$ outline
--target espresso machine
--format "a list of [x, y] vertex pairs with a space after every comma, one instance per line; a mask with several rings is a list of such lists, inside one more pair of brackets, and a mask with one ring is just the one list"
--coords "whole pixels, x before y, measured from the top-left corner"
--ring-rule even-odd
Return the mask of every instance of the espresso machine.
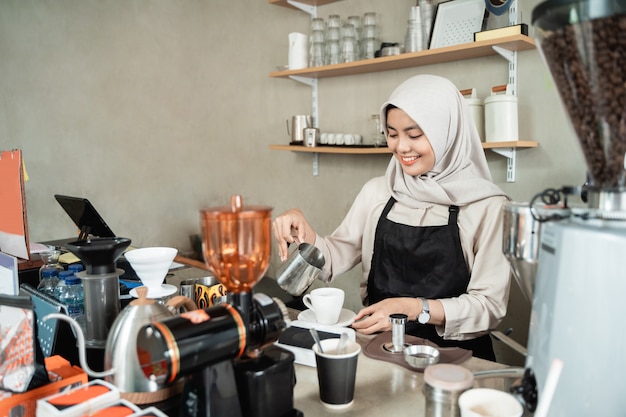
[[[626, 340], [622, 323], [626, 313], [626, 278], [623, 260], [626, 253], [626, 181], [624, 160], [626, 142], [626, 2], [614, 0], [551, 0], [538, 4], [531, 14], [540, 53], [552, 76], [587, 163], [588, 179], [580, 207], [569, 207], [567, 197], [582, 195], [583, 187], [565, 187], [541, 191], [525, 208], [505, 207], [505, 251], [511, 257], [515, 277], [532, 300], [528, 347], [523, 382], [520, 390], [530, 411], [544, 400], [550, 417], [602, 416], [623, 416], [626, 411], [626, 353]], [[557, 380], [549, 378], [552, 363], [563, 364]], [[518, 233], [517, 245], [507, 245], [507, 234]]]
[[281, 302], [266, 295], [252, 292], [254, 286], [264, 275], [269, 265], [271, 245], [271, 208], [263, 206], [244, 206], [240, 196], [233, 196], [229, 207], [208, 208], [201, 211], [201, 219], [204, 257], [207, 264], [230, 295], [230, 301], [209, 308], [184, 312], [177, 316], [154, 322], [140, 329], [137, 343], [139, 360], [145, 377], [153, 380], [172, 383], [181, 378], [186, 379], [181, 401], [180, 416], [287, 417], [303, 415], [293, 407], [293, 390], [295, 383], [294, 354], [273, 344], [288, 324], [286, 307]]

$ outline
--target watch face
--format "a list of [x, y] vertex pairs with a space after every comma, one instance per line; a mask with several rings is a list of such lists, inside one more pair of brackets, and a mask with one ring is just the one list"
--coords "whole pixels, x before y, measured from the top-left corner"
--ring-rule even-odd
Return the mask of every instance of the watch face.
[[426, 312], [421, 312], [418, 317], [418, 322], [422, 324], [426, 324], [429, 320], [430, 318], [430, 314]]

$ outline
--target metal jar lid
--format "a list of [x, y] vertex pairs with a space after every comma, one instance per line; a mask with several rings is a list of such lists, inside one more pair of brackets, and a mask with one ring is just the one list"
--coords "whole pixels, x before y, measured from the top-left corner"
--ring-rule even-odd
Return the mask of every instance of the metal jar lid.
[[466, 390], [472, 387], [474, 380], [473, 373], [467, 369], [459, 365], [451, 364], [436, 364], [426, 367], [424, 374], [424, 381], [433, 388], [451, 392], [458, 392]]

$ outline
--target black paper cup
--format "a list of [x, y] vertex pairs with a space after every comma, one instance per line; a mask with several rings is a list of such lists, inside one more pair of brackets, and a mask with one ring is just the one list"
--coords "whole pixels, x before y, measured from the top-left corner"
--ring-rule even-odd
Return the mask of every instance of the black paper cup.
[[320, 399], [323, 405], [332, 409], [342, 409], [350, 407], [354, 402], [355, 381], [358, 357], [361, 351], [361, 347], [358, 343], [351, 341], [346, 342], [344, 353], [340, 355], [337, 354], [337, 347], [340, 340], [336, 338], [321, 340], [322, 349], [325, 353], [320, 353], [318, 346], [314, 344], [313, 349], [315, 353], [319, 387]]

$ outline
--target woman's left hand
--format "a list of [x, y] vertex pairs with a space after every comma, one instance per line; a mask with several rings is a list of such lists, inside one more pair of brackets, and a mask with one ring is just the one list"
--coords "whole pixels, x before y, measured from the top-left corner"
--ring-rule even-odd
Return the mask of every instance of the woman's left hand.
[[416, 302], [415, 298], [388, 298], [364, 308], [358, 312], [351, 327], [360, 333], [367, 334], [391, 330], [392, 326], [389, 317], [392, 314], [406, 314], [411, 319], [415, 319], [416, 315], [414, 311]]

